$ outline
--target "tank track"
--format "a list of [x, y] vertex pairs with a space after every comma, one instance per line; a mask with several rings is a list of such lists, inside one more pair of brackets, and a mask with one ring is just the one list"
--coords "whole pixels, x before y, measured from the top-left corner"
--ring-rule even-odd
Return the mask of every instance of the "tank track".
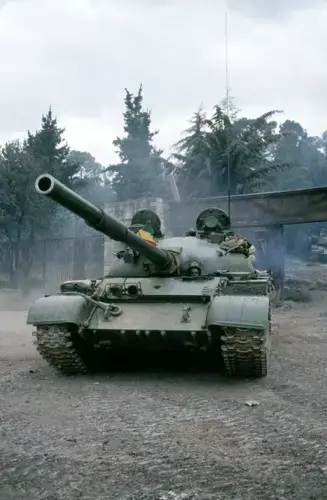
[[72, 334], [66, 325], [43, 325], [37, 327], [37, 330], [33, 334], [36, 338], [36, 349], [45, 361], [64, 375], [69, 375], [84, 374], [89, 371], [87, 366], [78, 352], [72, 339]]
[[271, 308], [269, 308], [269, 326], [267, 331], [262, 335], [250, 330], [243, 332], [231, 329], [226, 330], [224, 335], [221, 338], [222, 343], [221, 348], [223, 360], [228, 375], [236, 377], [249, 378], [257, 378], [267, 376], [268, 368], [268, 360], [271, 343]]
[[251, 332], [239, 334], [236, 332], [234, 333], [228, 333], [221, 338], [223, 343], [221, 347], [224, 364], [228, 374], [231, 376], [246, 378], [255, 378], [267, 376], [267, 364], [269, 351], [268, 338], [264, 336], [255, 335]]

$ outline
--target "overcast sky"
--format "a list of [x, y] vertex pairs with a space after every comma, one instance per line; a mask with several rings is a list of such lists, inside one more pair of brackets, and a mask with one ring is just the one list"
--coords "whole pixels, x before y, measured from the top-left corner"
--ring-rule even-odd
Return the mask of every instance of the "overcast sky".
[[[187, 125], [187, 121], [200, 104], [210, 110], [225, 94], [225, 4], [223, 0], [0, 0], [0, 90], [0, 142], [25, 135], [27, 129], [34, 130], [39, 126], [41, 114], [51, 105], [66, 133], [71, 148], [90, 151], [104, 165], [115, 159], [111, 142], [122, 130], [122, 119], [124, 87], [136, 92], [140, 81], [144, 87], [145, 106], [152, 109], [153, 126], [161, 130], [156, 143], [166, 150], [179, 139], [179, 134]], [[256, 116], [270, 109], [283, 109], [286, 117], [300, 121], [312, 134], [318, 134], [327, 128], [327, 0], [229, 0], [229, 75], [231, 91], [237, 105], [246, 116]]]

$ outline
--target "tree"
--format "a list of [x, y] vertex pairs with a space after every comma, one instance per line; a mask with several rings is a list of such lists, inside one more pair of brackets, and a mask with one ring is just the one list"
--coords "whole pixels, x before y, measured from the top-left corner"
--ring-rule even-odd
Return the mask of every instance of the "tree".
[[[61, 234], [63, 223], [67, 218], [67, 212], [61, 209], [54, 203], [36, 193], [34, 185], [38, 175], [48, 172], [67, 184], [73, 184], [80, 168], [78, 163], [69, 160], [69, 148], [63, 138], [64, 129], [58, 128], [57, 119], [52, 117], [51, 108], [47, 115], [43, 115], [41, 128], [34, 134], [28, 131], [28, 137], [24, 142], [18, 141], [8, 142], [0, 151], [0, 235], [2, 242], [7, 242], [11, 251], [12, 259], [11, 271], [13, 284], [17, 284], [18, 280], [26, 279], [33, 261], [33, 242], [37, 239], [55, 234]], [[17, 274], [18, 268], [22, 271], [22, 277]]]
[[153, 140], [159, 131], [151, 131], [151, 112], [143, 109], [143, 93], [141, 84], [136, 95], [134, 95], [125, 88], [125, 112], [123, 113], [124, 123], [124, 130], [125, 136], [121, 138], [117, 137], [113, 142], [115, 148], [120, 160], [119, 164], [109, 166], [106, 171], [110, 173], [112, 177], [112, 186], [118, 200], [123, 200], [143, 197], [163, 195], [164, 190], [163, 177], [165, 161], [162, 157], [162, 151], [157, 149], [153, 144]]
[[[40, 173], [39, 165], [30, 154], [27, 149], [26, 144], [19, 141], [13, 141], [7, 143], [0, 151], [0, 235], [2, 242], [9, 246], [11, 258], [11, 277], [12, 285], [16, 286], [18, 281], [27, 275], [32, 264], [31, 242], [37, 237], [49, 233], [49, 220], [55, 216], [55, 206], [37, 194], [34, 188], [35, 179]], [[18, 276], [18, 268], [22, 271], [23, 276]]]
[[110, 181], [108, 174], [103, 172], [103, 167], [89, 152], [73, 150], [69, 154], [68, 159], [71, 163], [79, 165], [79, 170], [75, 177], [75, 185], [78, 182], [77, 188], [79, 193], [93, 203], [100, 205], [104, 205], [114, 200], [114, 194], [111, 188]]
[[65, 129], [58, 127], [57, 118], [54, 118], [50, 107], [48, 113], [42, 116], [41, 123], [41, 128], [33, 134], [29, 131], [26, 143], [26, 148], [29, 153], [39, 165], [40, 170], [42, 170], [53, 175], [63, 182], [69, 184], [73, 182], [76, 175], [80, 170], [80, 163], [71, 161], [69, 157], [70, 149], [63, 137]]
[[274, 156], [277, 161], [290, 163], [292, 170], [283, 172], [276, 180], [276, 189], [291, 189], [308, 188], [327, 185], [326, 143], [324, 141], [324, 136], [320, 137], [315, 137], [309, 136], [306, 130], [298, 123], [287, 119], [280, 127], [279, 132], [280, 138], [274, 150]]
[[287, 165], [276, 162], [269, 149], [279, 140], [279, 135], [276, 131], [277, 123], [270, 118], [278, 111], [270, 111], [255, 119], [237, 118], [237, 110], [232, 107], [232, 114], [225, 113], [226, 101], [221, 105], [216, 105], [211, 119], [201, 110], [195, 113], [191, 122], [191, 127], [184, 132], [184, 136], [175, 146], [178, 153], [174, 155], [179, 163], [179, 175], [180, 183], [187, 186], [186, 190], [191, 197], [200, 196], [213, 196], [227, 194], [229, 177], [231, 194], [257, 190], [268, 184], [268, 175], [283, 170]]
[[173, 158], [177, 161], [177, 177], [179, 181], [180, 190], [183, 197], [189, 194], [193, 197], [211, 196], [212, 192], [212, 183], [210, 179], [211, 169], [211, 153], [210, 130], [210, 122], [201, 107], [193, 116], [190, 121], [190, 125], [186, 130], [182, 132], [183, 137], [174, 146], [178, 153], [173, 154]]

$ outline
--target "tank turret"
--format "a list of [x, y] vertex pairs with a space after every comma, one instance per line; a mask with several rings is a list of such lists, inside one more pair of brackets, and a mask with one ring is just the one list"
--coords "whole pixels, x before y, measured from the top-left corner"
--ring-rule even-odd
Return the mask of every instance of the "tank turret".
[[116, 241], [122, 242], [127, 246], [145, 257], [155, 265], [160, 270], [172, 275], [177, 271], [177, 262], [172, 252], [163, 249], [153, 245], [128, 228], [126, 225], [113, 216], [88, 201], [73, 191], [49, 174], [43, 174], [38, 177], [35, 182], [35, 187], [37, 192], [51, 199], [84, 220], [89, 226]]

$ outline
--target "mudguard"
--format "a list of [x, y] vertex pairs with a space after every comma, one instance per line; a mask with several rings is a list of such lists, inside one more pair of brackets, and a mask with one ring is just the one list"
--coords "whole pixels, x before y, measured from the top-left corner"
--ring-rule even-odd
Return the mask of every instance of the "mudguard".
[[90, 307], [86, 299], [81, 296], [66, 296], [57, 294], [59, 295], [52, 295], [40, 298], [33, 304], [28, 313], [27, 324], [39, 325], [44, 324], [56, 324], [69, 323], [79, 325], [82, 323], [88, 313]]
[[247, 296], [243, 297], [234, 295], [230, 296], [219, 296], [214, 298], [209, 308], [206, 323], [208, 328], [215, 326], [222, 326], [255, 329], [266, 331], [269, 329], [269, 298], [266, 296]]

